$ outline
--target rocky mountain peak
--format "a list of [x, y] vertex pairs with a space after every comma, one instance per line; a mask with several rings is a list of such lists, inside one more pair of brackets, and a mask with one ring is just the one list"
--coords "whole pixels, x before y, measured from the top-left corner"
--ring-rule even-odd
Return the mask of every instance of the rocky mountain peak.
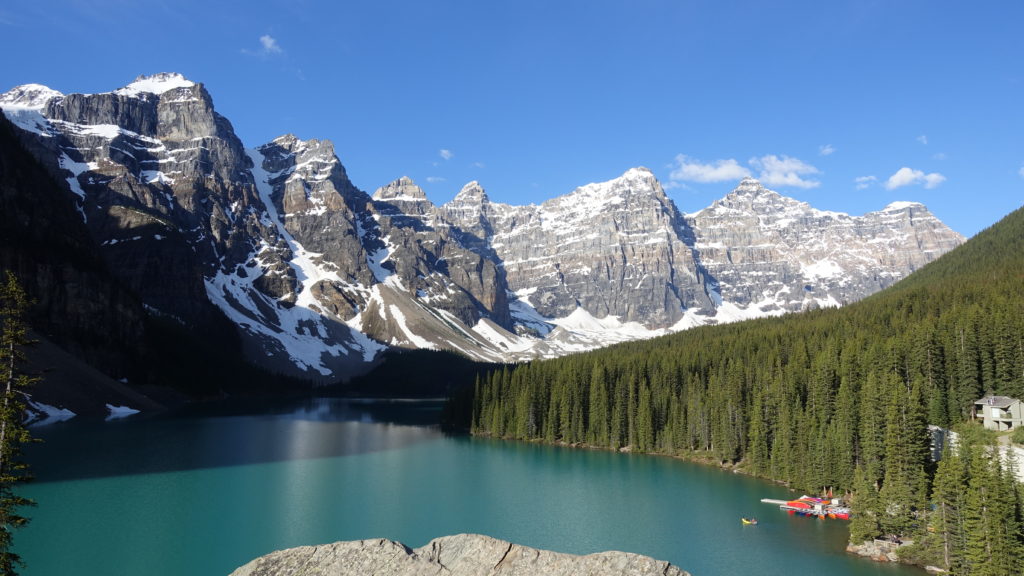
[[118, 94], [128, 96], [136, 96], [142, 93], [150, 93], [156, 95], [160, 95], [171, 90], [178, 88], [189, 88], [197, 85], [178, 73], [159, 73], [152, 75], [140, 75], [131, 83], [126, 86], [115, 91]]
[[733, 194], [757, 195], [767, 190], [761, 183], [760, 181], [752, 177], [744, 177], [734, 190]]
[[708, 211], [712, 213], [723, 212], [730, 213], [736, 211], [751, 215], [762, 215], [767, 214], [788, 215], [793, 212], [809, 212], [814, 210], [810, 205], [782, 195], [763, 186], [761, 182], [753, 178], [747, 177], [742, 180], [735, 189], [724, 197], [714, 202], [702, 212]]
[[38, 110], [44, 109], [50, 100], [64, 96], [63, 94], [46, 86], [38, 84], [26, 84], [18, 86], [3, 94], [0, 94], [0, 107], [7, 109], [15, 109]]
[[490, 201], [484, 189], [478, 182], [474, 180], [466, 184], [455, 197], [452, 201], [453, 204], [481, 204]]
[[654, 175], [647, 167], [634, 167], [629, 169], [617, 178], [601, 183], [590, 184], [577, 190], [592, 188], [602, 190], [605, 194], [618, 195], [633, 193], [639, 191], [651, 191], [662, 193], [662, 187]]
[[627, 179], [636, 180], [636, 179], [648, 181], [655, 179], [653, 172], [649, 169], [642, 166], [629, 168], [620, 178]]
[[377, 189], [372, 196], [374, 200], [383, 201], [418, 202], [428, 201], [425, 193], [413, 180], [406, 176], [402, 177], [388, 184]]
[[902, 201], [898, 201], [890, 203], [880, 212], [900, 212], [910, 210], [928, 212], [927, 207], [923, 204], [918, 202]]
[[288, 160], [296, 156], [301, 141], [292, 134], [285, 134], [274, 139], [270, 142], [258, 147], [257, 150], [272, 164], [271, 171], [277, 171], [285, 168], [275, 166], [280, 162]]
[[549, 208], [557, 206], [571, 207], [575, 206], [574, 212], [594, 213], [595, 209], [599, 211], [610, 205], [626, 202], [635, 196], [646, 197], [654, 196], [660, 199], [665, 199], [664, 191], [656, 178], [649, 169], [642, 167], [636, 167], [628, 170], [619, 177], [605, 182], [591, 183], [580, 187], [569, 194], [546, 202], [542, 205]]
[[337, 162], [332, 141], [327, 139], [315, 139], [303, 140], [290, 133], [276, 138], [259, 149], [269, 152], [276, 151], [277, 154], [285, 154], [301, 158], [303, 161], [316, 160], [330, 163]]
[[773, 202], [783, 197], [776, 192], [767, 188], [758, 180], [753, 178], [747, 177], [742, 180], [733, 191], [726, 195], [723, 200], [742, 203], [759, 201], [760, 202]]
[[288, 150], [294, 150], [302, 141], [292, 133], [288, 133], [275, 138], [270, 142]]

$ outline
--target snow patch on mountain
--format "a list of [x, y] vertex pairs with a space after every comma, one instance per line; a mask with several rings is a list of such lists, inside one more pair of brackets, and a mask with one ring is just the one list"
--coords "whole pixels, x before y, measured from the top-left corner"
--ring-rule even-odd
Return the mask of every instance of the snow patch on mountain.
[[8, 119], [19, 128], [44, 137], [52, 137], [53, 130], [49, 120], [43, 116], [42, 111], [51, 100], [64, 97], [61, 93], [39, 84], [27, 84], [16, 87], [0, 96], [0, 108]]
[[[436, 344], [419, 336], [407, 325], [405, 317], [403, 313], [399, 307], [395, 305], [391, 305], [388, 309], [390, 314], [401, 330], [404, 336], [404, 340], [410, 343], [417, 348], [424, 349], [436, 349]], [[400, 340], [394, 343], [400, 343]]]
[[472, 331], [501, 350], [510, 353], [520, 353], [529, 352], [537, 343], [537, 339], [525, 338], [513, 335], [497, 326], [488, 319], [481, 319], [472, 327]]
[[554, 327], [550, 320], [538, 312], [529, 302], [528, 297], [536, 291], [535, 287], [508, 293], [509, 299], [509, 306], [512, 318], [516, 323], [536, 332], [540, 336], [547, 335]]
[[824, 259], [809, 265], [801, 265], [801, 271], [805, 278], [812, 280], [831, 278], [835, 278], [842, 275], [844, 271], [842, 267], [834, 261], [830, 259]]
[[[312, 287], [323, 279], [341, 281], [337, 274], [319, 265], [317, 261], [318, 254], [306, 251], [285, 228], [273, 202], [270, 181], [275, 175], [263, 170], [263, 157], [256, 149], [248, 152], [253, 164], [252, 173], [268, 219], [291, 251], [292, 257], [288, 262], [300, 284], [294, 305], [280, 306], [277, 301], [263, 294], [253, 285], [259, 274], [252, 270], [241, 277], [235, 270], [228, 271], [220, 270], [206, 281], [208, 298], [238, 325], [252, 334], [262, 338], [265, 344], [286, 354], [296, 366], [328, 376], [333, 373], [325, 362], [325, 356], [341, 357], [356, 351], [367, 362], [385, 347], [360, 334], [341, 339], [328, 327], [313, 295]], [[256, 265], [261, 263], [260, 255], [271, 247], [263, 243], [259, 250], [250, 256], [249, 261]]]
[[44, 85], [36, 84], [24, 84], [16, 87], [5, 93], [0, 96], [0, 107], [5, 109], [20, 110], [43, 110], [52, 99], [65, 97], [65, 95]]
[[882, 211], [884, 212], [899, 211], [905, 210], [911, 208], [924, 208], [924, 205], [918, 202], [906, 201], [897, 201], [891, 203], [885, 207]]
[[383, 239], [384, 246], [371, 252], [367, 252], [366, 260], [376, 280], [383, 283], [386, 282], [394, 276], [393, 272], [382, 265], [390, 258], [394, 248], [388, 236]]
[[144, 75], [137, 77], [135, 81], [124, 87], [114, 91], [114, 93], [127, 96], [137, 96], [143, 93], [149, 93], [157, 95], [161, 95], [168, 91], [178, 88], [187, 88], [195, 86], [194, 82], [188, 80], [178, 73], [161, 73], [153, 75]]
[[68, 420], [77, 416], [76, 413], [68, 409], [54, 406], [36, 401], [28, 394], [24, 394], [26, 406], [27, 421], [24, 423], [31, 427], [40, 427]]

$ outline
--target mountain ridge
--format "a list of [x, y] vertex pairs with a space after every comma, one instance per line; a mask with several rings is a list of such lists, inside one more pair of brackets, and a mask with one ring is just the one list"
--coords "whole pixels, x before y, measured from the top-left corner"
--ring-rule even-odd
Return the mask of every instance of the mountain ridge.
[[538, 204], [518, 206], [493, 202], [479, 182], [468, 182], [450, 202], [436, 206], [412, 180], [403, 176], [369, 194], [354, 187], [330, 140], [302, 140], [289, 133], [254, 148], [245, 148], [202, 85], [175, 74], [141, 76], [123, 88], [99, 94], [63, 94], [35, 84], [18, 87], [0, 96], [5, 115], [20, 128], [24, 145], [68, 186], [78, 210], [114, 274], [139, 295], [148, 310], [187, 324], [202, 322], [212, 305], [234, 322], [251, 360], [267, 369], [318, 380], [342, 378], [360, 372], [389, 346], [453, 350], [482, 361], [512, 361], [555, 356], [696, 326], [846, 303], [883, 288], [963, 241], [918, 203], [898, 203], [860, 217], [817, 210], [745, 178], [730, 195], [691, 215], [681, 212], [649, 169], [636, 167], [611, 180], [587, 184]]

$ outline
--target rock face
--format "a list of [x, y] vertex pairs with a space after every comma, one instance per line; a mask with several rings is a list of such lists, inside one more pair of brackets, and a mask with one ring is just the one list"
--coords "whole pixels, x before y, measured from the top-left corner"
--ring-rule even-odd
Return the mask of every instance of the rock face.
[[33, 324], [38, 333], [116, 378], [135, 376], [133, 367], [120, 352], [126, 351], [138, 355], [145, 314], [141, 302], [118, 283], [97, 253], [97, 247], [79, 213], [73, 208], [73, 196], [56, 182], [48, 171], [20, 146], [16, 129], [4, 118], [0, 118], [0, 270], [13, 272], [36, 301], [33, 313]]
[[639, 167], [610, 182], [591, 184], [537, 206], [515, 207], [490, 203], [480, 186], [472, 182], [445, 209], [454, 224], [477, 241], [468, 244], [500, 261], [510, 289], [543, 317], [562, 318], [581, 308], [597, 318], [612, 316], [654, 328], [668, 327], [681, 319], [686, 308], [710, 310], [711, 302], [704, 291], [704, 278], [694, 259], [693, 247], [685, 241], [692, 237], [686, 223], [651, 172]]
[[329, 141], [285, 136], [246, 150], [203, 86], [175, 74], [157, 74], [104, 94], [62, 94], [40, 85], [20, 86], [0, 96], [0, 109], [19, 129], [21, 143], [65, 186], [66, 213], [76, 214], [112, 275], [152, 313], [193, 327], [222, 314], [234, 324], [250, 360], [274, 371], [319, 380], [336, 380], [365, 368], [387, 346], [450, 349], [487, 362], [554, 356], [697, 326], [851, 302], [887, 286], [963, 241], [919, 204], [899, 203], [861, 217], [820, 211], [745, 180], [729, 195], [695, 214], [681, 214], [649, 169], [635, 168], [608, 182], [589, 184], [539, 205], [515, 206], [491, 202], [481, 184], [471, 181], [447, 205], [435, 206], [412, 180], [403, 177], [368, 194], [354, 187]]
[[735, 190], [709, 207], [686, 217], [697, 238], [695, 247], [699, 260], [713, 282], [710, 293], [719, 305], [743, 318], [801, 310], [809, 307], [835, 306], [855, 301], [884, 288], [962, 243], [963, 238], [949, 229], [920, 204], [901, 202], [860, 217], [819, 210], [766, 189], [756, 179], [743, 180]]
[[379, 576], [488, 576], [516, 575], [545, 576], [616, 576], [685, 576], [689, 574], [666, 562], [630, 553], [610, 552], [579, 556], [529, 548], [483, 536], [464, 534], [439, 538], [414, 551], [400, 543], [383, 539], [342, 542], [316, 547], [302, 547], [273, 553], [255, 560], [237, 569], [231, 576], [358, 576], [371, 574]]

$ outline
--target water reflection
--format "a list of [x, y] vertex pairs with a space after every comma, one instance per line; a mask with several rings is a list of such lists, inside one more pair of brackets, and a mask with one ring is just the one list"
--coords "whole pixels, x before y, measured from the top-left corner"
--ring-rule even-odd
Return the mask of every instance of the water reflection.
[[303, 459], [325, 458], [403, 448], [415, 443], [437, 439], [443, 435], [436, 426], [441, 405], [439, 401], [352, 400], [332, 398], [289, 399], [233, 401], [192, 406], [175, 413], [110, 422], [67, 422], [39, 428], [33, 432], [45, 442], [28, 449], [26, 455], [38, 482], [42, 482], [210, 468]]

